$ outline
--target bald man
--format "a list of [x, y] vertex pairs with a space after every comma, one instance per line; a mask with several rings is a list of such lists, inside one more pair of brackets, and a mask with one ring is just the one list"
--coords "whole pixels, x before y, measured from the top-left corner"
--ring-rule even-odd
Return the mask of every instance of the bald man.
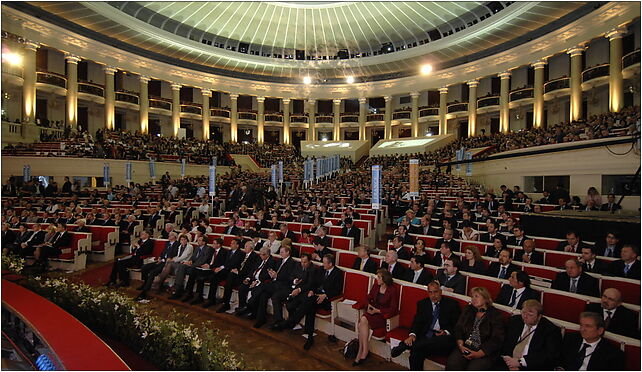
[[615, 288], [607, 288], [602, 294], [600, 303], [591, 303], [587, 304], [585, 311], [596, 312], [604, 318], [606, 326], [606, 331], [633, 338], [640, 339], [640, 334], [639, 330], [638, 317], [634, 311], [622, 306], [622, 301], [621, 292]]

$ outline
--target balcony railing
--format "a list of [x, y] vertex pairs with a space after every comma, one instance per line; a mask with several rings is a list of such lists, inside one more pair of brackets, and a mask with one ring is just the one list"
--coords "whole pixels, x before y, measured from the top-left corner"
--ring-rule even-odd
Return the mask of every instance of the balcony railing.
[[392, 114], [392, 118], [393, 120], [404, 119], [410, 119], [411, 115], [411, 112], [409, 111], [401, 111], [397, 112], [393, 112]]
[[281, 122], [283, 121], [283, 117], [282, 115], [274, 114], [266, 114], [265, 117], [265, 121], [268, 122]]
[[135, 104], [138, 105], [139, 103], [139, 97], [135, 93], [123, 92], [115, 92], [115, 100], [117, 101]]
[[548, 93], [561, 89], [566, 89], [570, 87], [570, 78], [566, 77], [562, 77], [564, 78], [560, 78], [553, 80], [552, 80], [544, 84], [544, 93]]
[[155, 108], [162, 109], [170, 111], [172, 110], [172, 103], [160, 98], [150, 98], [149, 101], [149, 107], [151, 108]]
[[101, 97], [104, 97], [104, 88], [101, 86], [96, 84], [84, 82], [78, 82], [78, 92], [80, 93], [84, 93], [93, 95]]
[[193, 114], [200, 115], [202, 114], [202, 108], [199, 106], [188, 104], [181, 104], [180, 107], [180, 112]]
[[67, 78], [62, 75], [50, 72], [37, 72], [36, 78], [38, 83], [47, 84], [57, 86], [62, 88], [66, 88], [66, 84]]
[[609, 75], [609, 64], [603, 64], [584, 70], [582, 73], [582, 82], [586, 82], [596, 78], [607, 76]]
[[515, 101], [523, 99], [533, 98], [534, 97], [534, 93], [533, 88], [525, 88], [517, 90], [516, 90], [509, 93], [509, 101]]
[[367, 114], [366, 117], [366, 121], [384, 121], [384, 114]]
[[214, 116], [219, 117], [230, 118], [230, 111], [228, 110], [216, 108], [212, 108], [214, 109], [210, 109], [210, 114], [213, 118]]
[[323, 115], [319, 116], [316, 116], [316, 123], [333, 123], [333, 116]]
[[464, 112], [468, 111], [468, 103], [453, 103], [455, 104], [448, 105], [447, 108], [447, 112], [449, 113], [460, 112]]
[[419, 117], [431, 116], [435, 116], [439, 115], [439, 108], [433, 107], [429, 108], [426, 108], [419, 110]]
[[2, 63], [1, 65], [1, 69], [2, 73], [4, 73], [20, 77], [23, 77], [23, 71], [21, 66], [18, 66], [7, 63]]
[[623, 56], [622, 61], [622, 68], [626, 68], [637, 63], [638, 65], [640, 62], [640, 50], [638, 49]]
[[343, 123], [354, 122], [358, 122], [359, 120], [359, 115], [357, 114], [345, 114], [340, 116], [340, 122]]
[[477, 108], [480, 108], [494, 106], [499, 106], [500, 104], [500, 97], [498, 96], [491, 96], [487, 97], [481, 98], [477, 100]]
[[292, 115], [290, 119], [291, 122], [294, 123], [308, 123], [308, 116], [306, 115]]
[[238, 115], [238, 119], [251, 120], [257, 120], [257, 115], [256, 113], [246, 112], [239, 112]]

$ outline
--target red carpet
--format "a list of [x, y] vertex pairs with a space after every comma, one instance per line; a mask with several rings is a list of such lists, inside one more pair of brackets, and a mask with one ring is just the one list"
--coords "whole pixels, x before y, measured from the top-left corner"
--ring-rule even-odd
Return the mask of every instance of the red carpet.
[[114, 262], [110, 262], [94, 268], [88, 269], [84, 272], [78, 276], [73, 278], [75, 280], [79, 280], [91, 286], [96, 287], [100, 286], [104, 284], [108, 281], [111, 270]]

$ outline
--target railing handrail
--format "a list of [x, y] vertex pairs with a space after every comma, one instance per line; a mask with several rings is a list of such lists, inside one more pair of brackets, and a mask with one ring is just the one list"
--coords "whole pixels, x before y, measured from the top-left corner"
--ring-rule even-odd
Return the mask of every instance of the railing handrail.
[[78, 84], [81, 85], [87, 85], [96, 87], [104, 90], [104, 85], [101, 85], [96, 83], [84, 81], [78, 81]]
[[586, 68], [586, 69], [582, 71], [582, 74], [589, 71], [600, 68], [607, 67], [609, 66], [609, 63], [603, 63], [592, 67]]
[[115, 94], [123, 94], [132, 96], [139, 97], [139, 93], [135, 93], [122, 91], [118, 90], [120, 91], [115, 91]]
[[151, 95], [147, 98], [150, 100], [162, 101], [170, 103], [172, 103], [172, 99], [170, 99], [158, 96], [153, 96]]
[[567, 77], [562, 77], [549, 80], [548, 81], [543, 84], [545, 85], [555, 82], [565, 80], [570, 80], [570, 77], [566, 76]]
[[522, 91], [532, 90], [535, 88], [531, 87], [524, 87], [526, 88], [521, 88], [513, 90], [512, 90], [508, 93], [510, 94]]
[[635, 50], [624, 55], [623, 55], [622, 59], [623, 59], [631, 55], [638, 53], [640, 53], [641, 50], [639, 49], [637, 49]]
[[501, 97], [498, 95], [493, 95], [495, 96], [490, 96], [479, 98], [478, 97], [477, 102], [484, 100], [491, 99], [498, 99]]
[[44, 74], [48, 74], [56, 76], [64, 79], [67, 80], [67, 77], [63, 74], [58, 73], [49, 71], [41, 70], [37, 70], [36, 73]]

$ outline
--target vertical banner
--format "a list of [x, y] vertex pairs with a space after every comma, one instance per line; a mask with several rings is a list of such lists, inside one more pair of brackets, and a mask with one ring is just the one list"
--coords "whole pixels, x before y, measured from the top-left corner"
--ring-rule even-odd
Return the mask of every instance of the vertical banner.
[[29, 180], [31, 179], [31, 172], [30, 165], [24, 165], [23, 168], [23, 180], [25, 183], [30, 181]]
[[409, 180], [410, 196], [415, 197], [419, 196], [419, 159], [410, 159], [409, 164]]
[[372, 165], [372, 183], [371, 187], [372, 191], [372, 197], [371, 199], [372, 209], [380, 209], [381, 203], [380, 201], [381, 197], [381, 165]]
[[215, 194], [216, 173], [216, 166], [217, 165], [213, 164], [209, 166], [209, 196], [213, 198]]
[[323, 174], [326, 178], [327, 177], [330, 175], [330, 170], [329, 163], [330, 159], [325, 157], [324, 156], [323, 161], [324, 166], [323, 171], [324, 171]]
[[271, 181], [272, 185], [275, 189], [275, 191], [278, 187], [277, 186], [278, 182], [277, 177], [277, 166], [273, 164], [272, 166], [271, 164]]
[[156, 171], [155, 160], [152, 158], [151, 157], [149, 163], [150, 177], [154, 183], [155, 182], [156, 176]]
[[335, 159], [336, 163], [336, 172], [338, 173], [341, 167], [340, 162], [340, 155], [335, 155], [336, 161]]
[[215, 155], [212, 159], [212, 163], [211, 164], [215, 166], [217, 165], [217, 158]]
[[181, 178], [185, 178], [185, 176], [186, 160], [184, 157], [181, 161], [180, 174]]
[[278, 176], [279, 182], [279, 183], [283, 183], [284, 181], [284, 174], [283, 165], [283, 161], [279, 161], [278, 164], [278, 172], [279, 178]]
[[309, 163], [307, 159], [305, 159], [303, 164], [304, 166], [303, 170], [304, 174], [303, 177], [304, 185], [307, 185], [308, 179], [308, 169]]
[[316, 162], [316, 178], [317, 182], [321, 179], [322, 175], [322, 159], [318, 158]]
[[[464, 160], [464, 149], [462, 146], [462, 148], [456, 151], [456, 161], [459, 162], [463, 160]], [[459, 164], [456, 164], [456, 171], [460, 171], [461, 169], [461, 164], [457, 163]]]
[[[472, 176], [472, 164], [473, 163], [470, 162], [466, 163], [466, 176]], [[472, 160], [472, 152], [466, 152], [465, 155], [465, 160]]]
[[110, 167], [109, 163], [104, 163], [103, 172], [103, 182], [105, 186], [109, 186], [110, 184]]
[[132, 163], [128, 161], [125, 165], [125, 179], [128, 187], [132, 180]]

